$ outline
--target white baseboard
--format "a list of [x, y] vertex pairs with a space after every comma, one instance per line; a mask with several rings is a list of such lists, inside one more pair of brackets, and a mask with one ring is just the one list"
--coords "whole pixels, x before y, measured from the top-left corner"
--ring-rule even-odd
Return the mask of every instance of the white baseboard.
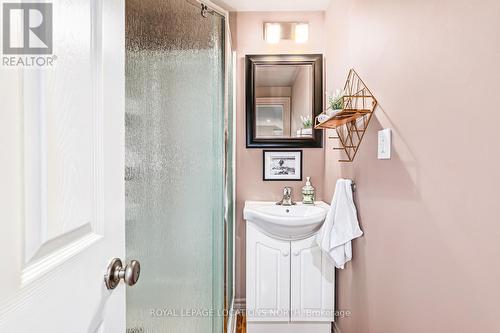
[[225, 332], [228, 333], [236, 333], [237, 327], [237, 312], [234, 308], [234, 304], [235, 302], [234, 298], [233, 298], [229, 307], [227, 327]]
[[228, 322], [227, 323], [227, 333], [238, 333], [236, 332], [237, 328], [237, 319], [235, 311], [230, 311], [229, 314]]

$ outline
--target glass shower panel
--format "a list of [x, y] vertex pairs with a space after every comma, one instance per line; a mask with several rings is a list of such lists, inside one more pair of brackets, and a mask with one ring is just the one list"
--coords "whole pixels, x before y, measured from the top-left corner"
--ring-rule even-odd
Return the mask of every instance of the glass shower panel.
[[222, 332], [224, 292], [224, 103], [223, 97], [224, 77], [224, 18], [214, 12], [202, 17], [199, 7], [185, 0], [127, 0], [126, 5], [126, 249], [128, 260], [135, 258], [141, 261], [141, 279], [136, 286], [127, 289], [127, 332], [141, 333], [158, 332], [193, 333]]

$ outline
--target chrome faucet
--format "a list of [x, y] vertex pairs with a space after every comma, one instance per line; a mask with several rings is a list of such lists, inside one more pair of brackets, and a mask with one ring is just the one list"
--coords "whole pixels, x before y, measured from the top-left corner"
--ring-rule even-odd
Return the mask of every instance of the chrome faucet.
[[295, 205], [295, 202], [293, 202], [291, 194], [292, 190], [290, 187], [284, 187], [283, 192], [283, 197], [280, 201], [276, 203], [277, 205], [288, 206]]

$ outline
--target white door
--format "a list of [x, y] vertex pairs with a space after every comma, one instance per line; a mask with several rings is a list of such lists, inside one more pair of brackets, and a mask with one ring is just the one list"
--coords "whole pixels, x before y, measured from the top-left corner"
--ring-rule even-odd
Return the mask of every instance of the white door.
[[[0, 213], [0, 257], [2, 265], [0, 277], [0, 332], [11, 333], [57, 333], [102, 332], [110, 333], [125, 332], [125, 292], [123, 282], [113, 292], [106, 289], [103, 279], [109, 261], [114, 257], [124, 257], [124, 0], [53, 0], [53, 53], [56, 57], [52, 66], [41, 67], [0, 66]], [[9, 34], [21, 44], [23, 42], [22, 18]], [[36, 12], [29, 13], [31, 25], [45, 17]], [[23, 40], [37, 43], [36, 38], [31, 34]]]
[[290, 242], [277, 240], [270, 237], [257, 230], [253, 224], [247, 223], [246, 235], [247, 249], [246, 257], [247, 259], [246, 283], [247, 321], [289, 321], [290, 297]]
[[315, 236], [303, 240], [291, 242], [291, 321], [334, 321], [334, 267], [323, 254], [315, 241]]

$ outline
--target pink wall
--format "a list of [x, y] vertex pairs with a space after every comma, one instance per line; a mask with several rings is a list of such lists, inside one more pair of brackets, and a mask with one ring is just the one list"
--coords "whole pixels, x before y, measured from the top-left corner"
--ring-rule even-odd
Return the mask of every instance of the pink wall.
[[[262, 149], [246, 149], [245, 136], [245, 54], [305, 53], [324, 53], [324, 12], [237, 12], [230, 15], [233, 38], [237, 36], [234, 43], [237, 53], [237, 75], [236, 146], [236, 212], [237, 216], [236, 231], [236, 299], [241, 299], [245, 297], [245, 225], [243, 219], [243, 209], [245, 200], [270, 200], [277, 201], [281, 198], [283, 186], [292, 186], [295, 200], [300, 200], [300, 192], [304, 182], [262, 182]], [[264, 21], [310, 21], [310, 38], [308, 43], [302, 44], [297, 44], [291, 41], [283, 41], [278, 44], [267, 44], [263, 39], [262, 25]], [[324, 149], [303, 149], [303, 176], [312, 176], [312, 181], [318, 192], [318, 199], [322, 198], [324, 179]]]
[[[338, 274], [338, 308], [350, 310], [353, 316], [339, 321], [342, 333], [500, 332], [500, 219], [498, 212], [500, 181], [500, 129], [500, 110], [498, 106], [500, 67], [500, 1], [443, 0], [439, 1], [334, 0], [325, 17], [326, 26], [329, 90], [342, 86], [349, 68], [354, 67], [381, 103], [354, 163], [338, 165], [336, 152], [325, 149], [325, 199], [330, 199], [334, 182], [338, 176], [354, 177], [359, 188], [355, 196], [365, 236], [354, 242], [354, 261]], [[385, 126], [393, 129], [393, 158], [388, 161], [376, 160], [376, 132]]]

